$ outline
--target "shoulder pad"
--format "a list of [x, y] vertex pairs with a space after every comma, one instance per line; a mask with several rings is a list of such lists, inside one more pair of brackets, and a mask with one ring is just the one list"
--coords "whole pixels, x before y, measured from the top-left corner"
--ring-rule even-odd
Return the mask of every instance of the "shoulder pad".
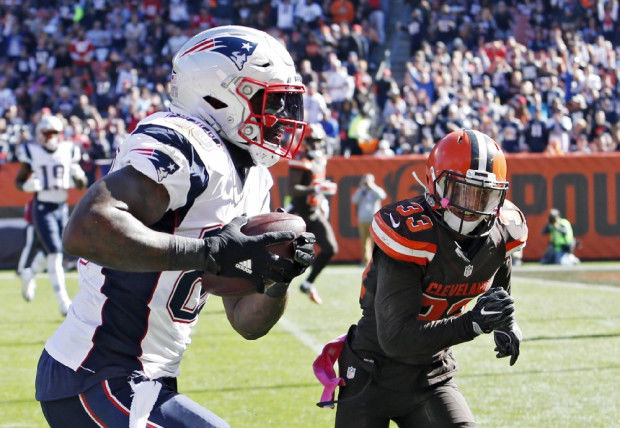
[[185, 137], [190, 143], [198, 149], [209, 150], [218, 148], [222, 145], [222, 141], [215, 131], [207, 124], [196, 119], [172, 112], [157, 112], [140, 121], [135, 129], [139, 129], [143, 126], [152, 125], [170, 129]]
[[508, 256], [515, 252], [520, 250], [525, 247], [528, 235], [528, 229], [524, 215], [518, 207], [509, 200], [505, 200], [500, 212], [498, 220], [503, 229], [506, 231], [506, 256]]
[[394, 259], [424, 265], [428, 264], [434, 257], [437, 250], [436, 237], [430, 211], [422, 197], [401, 201], [385, 206], [376, 213], [371, 224], [371, 235], [381, 250]]

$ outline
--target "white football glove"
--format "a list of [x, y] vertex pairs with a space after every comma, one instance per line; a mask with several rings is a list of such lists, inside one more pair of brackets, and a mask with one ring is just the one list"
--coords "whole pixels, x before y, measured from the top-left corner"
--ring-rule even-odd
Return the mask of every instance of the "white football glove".
[[80, 189], [85, 186], [87, 182], [87, 178], [85, 173], [81, 167], [76, 163], [72, 163], [70, 171], [73, 182], [74, 187]]
[[23, 192], [38, 192], [44, 189], [41, 182], [38, 178], [33, 175], [32, 175], [23, 183], [22, 188]]

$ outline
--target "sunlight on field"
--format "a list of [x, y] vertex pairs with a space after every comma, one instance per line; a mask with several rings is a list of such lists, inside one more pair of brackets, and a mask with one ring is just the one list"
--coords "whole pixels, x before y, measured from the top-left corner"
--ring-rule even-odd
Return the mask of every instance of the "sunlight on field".
[[[617, 381], [620, 377], [620, 361], [617, 356], [620, 348], [620, 263], [607, 263], [569, 272], [523, 268], [515, 271], [514, 293], [517, 304], [517, 316], [526, 338], [517, 364], [510, 368], [507, 361], [495, 359], [491, 335], [454, 347], [461, 369], [456, 378], [481, 427], [603, 427], [618, 426], [620, 415]], [[212, 298], [207, 302], [183, 363], [179, 386], [181, 391], [226, 419], [234, 427], [291, 427], [316, 428], [333, 426], [334, 411], [316, 408], [322, 389], [312, 375], [311, 364], [323, 344], [346, 331], [360, 316], [358, 297], [361, 268], [344, 265], [329, 267], [319, 278], [318, 288], [325, 301], [323, 307], [314, 305], [292, 285], [289, 304], [285, 316], [268, 336], [253, 342], [245, 341], [229, 327], [219, 298]], [[40, 275], [36, 300], [28, 305], [21, 298], [19, 281], [12, 272], [1, 272], [0, 351], [0, 427], [33, 427], [46, 426], [38, 405], [32, 397], [36, 363], [45, 341], [62, 320], [46, 278]], [[77, 291], [76, 276], [70, 273], [68, 281], [71, 296]]]

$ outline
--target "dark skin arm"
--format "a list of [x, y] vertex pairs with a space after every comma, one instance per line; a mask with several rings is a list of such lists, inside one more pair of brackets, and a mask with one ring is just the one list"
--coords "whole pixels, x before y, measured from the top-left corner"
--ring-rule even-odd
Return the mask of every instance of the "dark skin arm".
[[[129, 271], [204, 270], [206, 246], [203, 240], [172, 235], [155, 231], [147, 227], [160, 219], [168, 209], [169, 197], [164, 186], [146, 177], [132, 167], [128, 166], [106, 176], [92, 185], [77, 205], [63, 234], [63, 244], [66, 251], [110, 268]], [[256, 339], [266, 334], [282, 315], [286, 302], [286, 296], [276, 298], [261, 294], [254, 294], [243, 297], [223, 299], [227, 316], [233, 328], [247, 339]]]
[[20, 169], [15, 179], [15, 185], [18, 189], [22, 190], [23, 185], [27, 179], [28, 179], [32, 172], [31, 168], [30, 167], [27, 163], [21, 163], [20, 165]]
[[177, 236], [151, 230], [147, 227], [162, 218], [167, 209], [169, 197], [165, 187], [146, 177], [132, 167], [126, 167], [104, 177], [91, 186], [76, 207], [63, 234], [63, 246], [68, 253], [87, 259], [104, 266], [124, 271], [147, 272], [170, 270], [203, 269], [205, 257], [204, 240]]
[[264, 294], [253, 294], [241, 297], [224, 297], [222, 298], [227, 317], [232, 327], [243, 337], [248, 340], [255, 340], [267, 334], [280, 318], [284, 312], [286, 306], [288, 294], [278, 298], [268, 296]]

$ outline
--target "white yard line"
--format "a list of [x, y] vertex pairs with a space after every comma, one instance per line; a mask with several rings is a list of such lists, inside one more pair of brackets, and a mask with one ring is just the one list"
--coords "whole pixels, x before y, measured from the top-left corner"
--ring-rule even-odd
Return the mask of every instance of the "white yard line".
[[519, 276], [518, 273], [513, 272], [512, 278], [522, 281], [528, 281], [538, 283], [544, 285], [558, 287], [570, 288], [583, 289], [587, 289], [591, 290], [594, 289], [612, 291], [620, 291], [620, 287], [608, 284], [592, 284], [576, 282], [570, 282], [551, 280], [523, 276]]
[[323, 344], [321, 344], [316, 340], [309, 334], [303, 331], [298, 325], [284, 317], [282, 317], [279, 321], [277, 325], [284, 329], [286, 331], [294, 336], [302, 343], [312, 350], [316, 355], [320, 354], [323, 348]]
[[[20, 279], [15, 271], [1, 271], [0, 274], [0, 280], [11, 279]], [[66, 278], [77, 279], [78, 277], [78, 273], [74, 271], [72, 272], [66, 272], [65, 274]], [[37, 274], [37, 279], [41, 279], [47, 277], [47, 273], [39, 273], [41, 274]]]
[[575, 266], [547, 265], [533, 265], [513, 267], [513, 273], [524, 272], [579, 272], [602, 271], [613, 271], [618, 270], [618, 264], [600, 265], [591, 265], [586, 263]]

